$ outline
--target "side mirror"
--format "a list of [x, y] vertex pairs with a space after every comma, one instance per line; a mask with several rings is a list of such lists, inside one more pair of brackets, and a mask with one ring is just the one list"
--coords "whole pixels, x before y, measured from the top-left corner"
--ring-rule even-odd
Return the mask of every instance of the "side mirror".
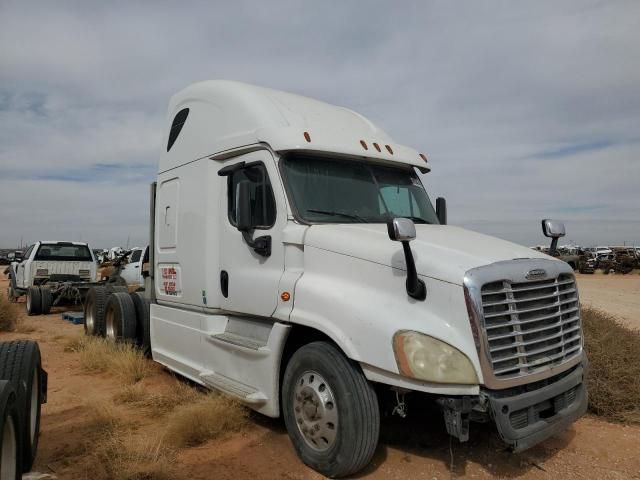
[[238, 183], [235, 201], [236, 225], [238, 230], [242, 232], [247, 232], [252, 229], [253, 225], [252, 223], [251, 200], [251, 190], [252, 186], [250, 181], [245, 180]]
[[426, 284], [418, 277], [412, 252], [409, 242], [416, 238], [416, 232], [415, 225], [411, 219], [403, 218], [394, 218], [388, 222], [387, 226], [389, 238], [394, 241], [399, 241], [402, 243], [407, 271], [407, 276], [405, 284], [407, 293], [412, 298], [423, 301], [426, 297]]
[[549, 219], [542, 219], [542, 226], [543, 234], [547, 237], [553, 238], [552, 240], [548, 254], [554, 256], [556, 252], [558, 242], [558, 238], [559, 238], [565, 235], [565, 225], [561, 222]]
[[565, 236], [565, 225], [561, 222], [549, 219], [543, 219], [542, 222], [542, 227], [543, 233], [546, 237], [553, 238], [557, 238]]
[[447, 214], [446, 199], [443, 197], [438, 197], [436, 200], [436, 214], [441, 225], [447, 225]]
[[387, 224], [389, 238], [394, 241], [398, 241], [402, 242], [415, 240], [416, 236], [416, 231], [414, 222], [410, 219], [406, 218], [395, 218]]

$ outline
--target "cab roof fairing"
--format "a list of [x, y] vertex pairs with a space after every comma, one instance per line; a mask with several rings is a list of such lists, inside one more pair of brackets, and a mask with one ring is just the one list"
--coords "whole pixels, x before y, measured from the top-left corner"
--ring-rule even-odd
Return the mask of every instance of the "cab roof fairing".
[[[167, 138], [174, 116], [185, 107], [190, 109], [185, 125], [172, 148], [167, 152], [163, 151], [160, 162], [160, 173], [198, 159], [217, 156], [221, 152], [260, 143], [267, 144], [275, 151], [312, 151], [341, 154], [393, 163], [415, 166], [425, 173], [430, 171], [430, 166], [415, 149], [394, 143], [388, 135], [363, 116], [351, 110], [293, 94], [231, 81], [213, 80], [193, 84], [172, 97], [169, 106], [164, 138]], [[374, 143], [378, 145], [380, 152], [375, 148]], [[361, 141], [366, 143], [366, 150]]]

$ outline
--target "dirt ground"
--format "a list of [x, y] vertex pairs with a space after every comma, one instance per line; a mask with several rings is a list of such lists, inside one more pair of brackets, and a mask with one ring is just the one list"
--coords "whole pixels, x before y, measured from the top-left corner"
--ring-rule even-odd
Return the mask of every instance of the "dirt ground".
[[[379, 479], [508, 478], [540, 479], [617, 479], [640, 478], [640, 427], [612, 424], [587, 415], [563, 433], [521, 454], [507, 452], [490, 425], [472, 425], [470, 442], [463, 444], [451, 441], [445, 432], [440, 416], [411, 416], [405, 420], [395, 418], [384, 420], [380, 444], [372, 463], [358, 478]], [[28, 334], [0, 334], [0, 341], [27, 337], [39, 341], [42, 352], [44, 367], [49, 373], [49, 401], [43, 407], [40, 443], [35, 471], [56, 474], [59, 479], [101, 480], [91, 461], [92, 446], [88, 411], [95, 401], [110, 401], [121, 387], [117, 380], [107, 374], [84, 374], [78, 364], [78, 353], [66, 352], [64, 348], [70, 338], [81, 335], [83, 327], [60, 319], [60, 309], [47, 316], [27, 317], [22, 303], [19, 309], [26, 326], [35, 330]], [[281, 421], [252, 415], [249, 427], [242, 432], [195, 447], [180, 450], [169, 476], [176, 479], [318, 479], [323, 477], [305, 467], [296, 457]], [[611, 300], [605, 293], [604, 301], [614, 302], [613, 285], [624, 285], [616, 305], [633, 305], [639, 283], [627, 289], [624, 278], [580, 278], [580, 285], [585, 291], [582, 298], [597, 304], [603, 300], [596, 296], [598, 291], [611, 292]], [[130, 423], [134, 438], [154, 439], [160, 435], [163, 420], [143, 415], [133, 406], [119, 406]], [[161, 387], [173, 381], [169, 372], [159, 368], [153, 376], [142, 381]], [[7, 283], [3, 278], [0, 282], [0, 291], [5, 295]]]
[[580, 298], [583, 305], [593, 306], [616, 316], [626, 325], [631, 328], [640, 329], [640, 273], [636, 270], [630, 274], [624, 275], [605, 275], [600, 272], [592, 274], [577, 275]]

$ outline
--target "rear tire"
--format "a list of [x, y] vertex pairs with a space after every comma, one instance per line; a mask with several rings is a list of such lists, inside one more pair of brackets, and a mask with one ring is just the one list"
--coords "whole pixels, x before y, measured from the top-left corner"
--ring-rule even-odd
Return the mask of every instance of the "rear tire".
[[10, 381], [16, 393], [16, 404], [20, 420], [19, 426], [20, 430], [22, 460], [21, 458], [22, 473], [30, 470], [36, 457], [39, 435], [41, 408], [43, 397], [41, 359], [38, 345], [35, 341], [20, 340], [0, 344], [0, 380]]
[[136, 336], [137, 342], [146, 357], [151, 357], [150, 328], [150, 301], [145, 297], [143, 292], [135, 292], [130, 294], [133, 302], [136, 313], [136, 323], [137, 327], [136, 332]]
[[136, 342], [136, 313], [133, 301], [129, 293], [119, 292], [110, 295], [107, 301], [105, 309], [105, 327], [106, 337], [114, 341], [125, 341]]
[[41, 301], [40, 288], [32, 286], [27, 289], [26, 307], [27, 313], [31, 316], [40, 314], [41, 305]]
[[99, 286], [90, 288], [85, 299], [84, 306], [84, 325], [85, 335], [92, 336], [105, 336], [105, 310], [107, 298], [109, 294], [105, 287]]
[[283, 381], [282, 402], [284, 420], [295, 450], [303, 462], [315, 470], [329, 477], [342, 477], [356, 473], [369, 463], [377, 446], [380, 427], [380, 415], [377, 396], [372, 386], [364, 376], [358, 365], [345, 357], [334, 345], [326, 342], [313, 342], [302, 347], [294, 353], [287, 365]]
[[0, 381], [0, 478], [4, 480], [17, 480], [21, 479], [22, 475], [20, 429], [20, 418], [16, 403], [16, 397], [14, 389], [10, 381]]
[[41, 314], [46, 315], [50, 313], [51, 306], [53, 302], [51, 291], [48, 287], [40, 287], [41, 305]]

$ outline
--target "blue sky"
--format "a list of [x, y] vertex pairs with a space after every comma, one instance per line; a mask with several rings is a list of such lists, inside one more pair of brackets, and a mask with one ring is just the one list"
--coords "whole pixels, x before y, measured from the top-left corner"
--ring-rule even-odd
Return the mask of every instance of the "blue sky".
[[0, 7], [0, 246], [45, 239], [83, 239], [102, 247], [129, 243], [142, 245], [147, 237], [148, 191], [164, 141], [162, 135], [169, 96], [192, 82], [212, 78], [234, 79], [294, 92], [352, 108], [376, 122], [396, 140], [428, 153], [433, 169], [425, 180], [432, 197], [447, 197], [450, 222], [528, 245], [546, 243], [540, 232], [540, 218], [553, 217], [566, 221], [567, 239], [582, 244], [640, 243], [640, 55], [640, 2], [631, 1], [446, 2], [442, 1], [272, 2], [123, 2], [71, 1], [49, 2], [4, 0]]

